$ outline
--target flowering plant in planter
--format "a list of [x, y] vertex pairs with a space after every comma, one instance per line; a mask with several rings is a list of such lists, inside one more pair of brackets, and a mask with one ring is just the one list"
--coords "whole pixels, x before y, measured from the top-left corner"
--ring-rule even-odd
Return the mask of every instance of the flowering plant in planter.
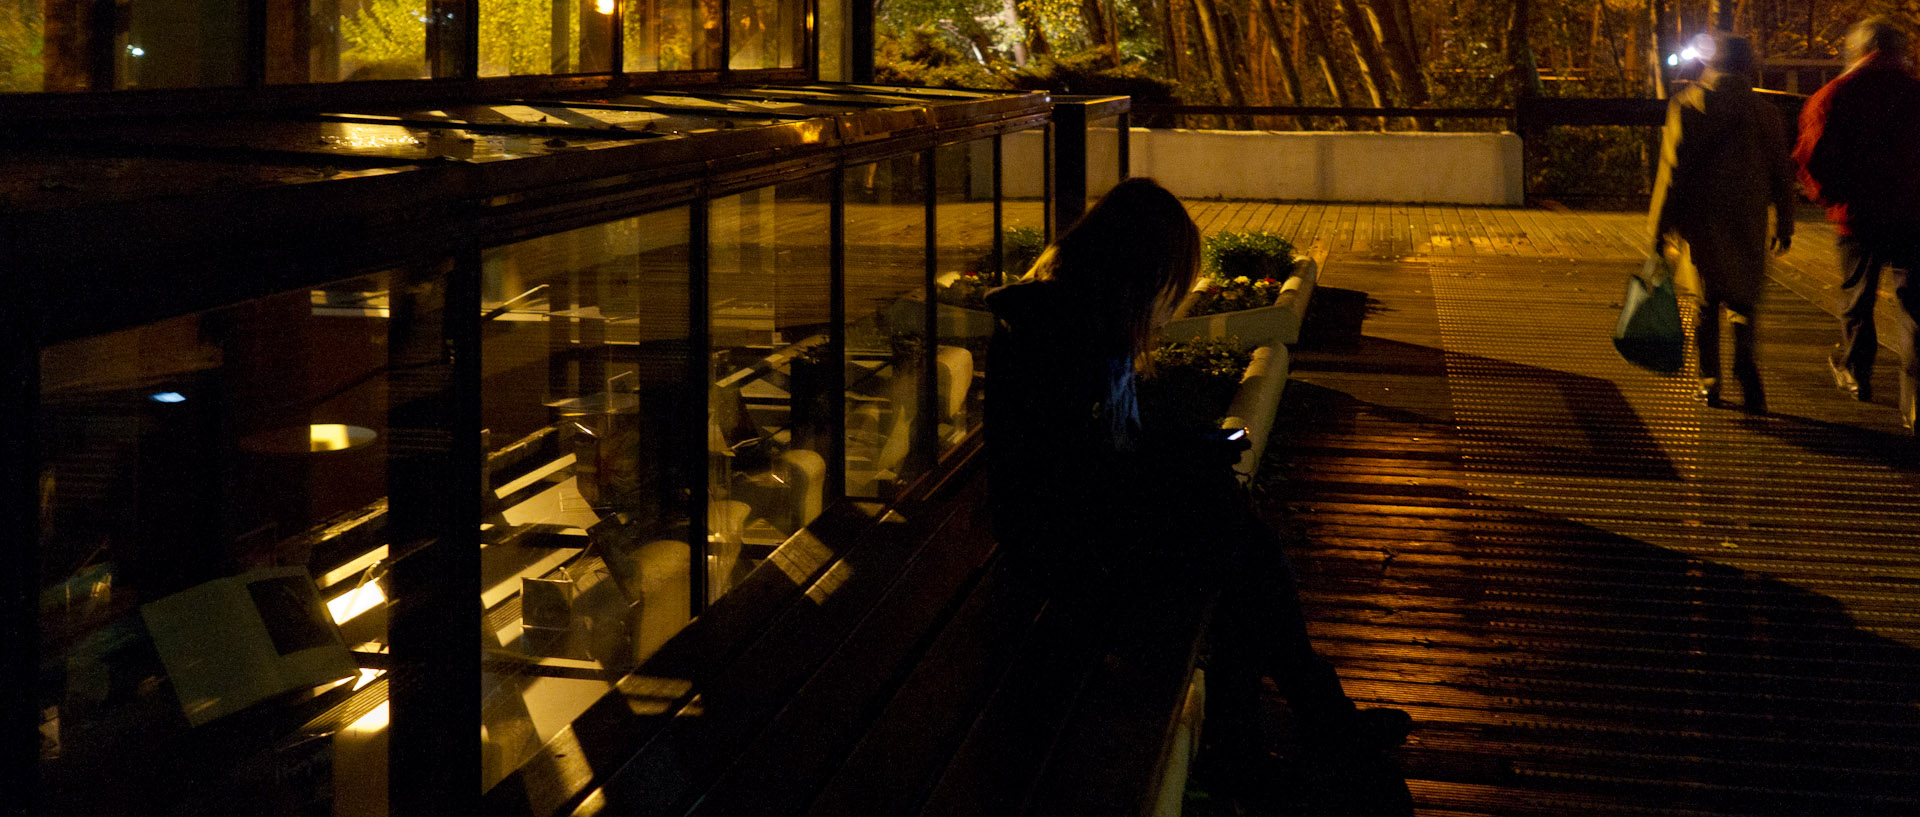
[[1196, 303], [1185, 314], [1192, 316], [1213, 314], [1269, 306], [1279, 297], [1284, 280], [1294, 267], [1294, 247], [1287, 239], [1268, 231], [1222, 233], [1210, 236], [1204, 241], [1202, 257], [1203, 282]]
[[1225, 414], [1252, 359], [1252, 353], [1242, 349], [1238, 338], [1206, 339], [1196, 337], [1188, 341], [1162, 341], [1149, 351], [1150, 371], [1140, 382], [1138, 389], [1143, 426], [1163, 432], [1201, 432], [1214, 428]]
[[961, 273], [943, 286], [936, 286], [936, 300], [940, 303], [975, 310], [986, 310], [984, 296], [987, 291], [1000, 285], [1000, 276], [990, 271], [970, 270]]

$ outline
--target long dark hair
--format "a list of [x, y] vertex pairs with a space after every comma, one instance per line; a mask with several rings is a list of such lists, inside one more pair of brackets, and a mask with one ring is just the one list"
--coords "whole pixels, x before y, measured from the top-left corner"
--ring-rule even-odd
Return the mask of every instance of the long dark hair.
[[1070, 286], [1087, 306], [1092, 330], [1104, 335], [1138, 359], [1151, 343], [1158, 311], [1164, 304], [1177, 302], [1198, 278], [1201, 247], [1199, 230], [1177, 197], [1150, 178], [1134, 177], [1117, 184], [1041, 255], [1028, 275]]

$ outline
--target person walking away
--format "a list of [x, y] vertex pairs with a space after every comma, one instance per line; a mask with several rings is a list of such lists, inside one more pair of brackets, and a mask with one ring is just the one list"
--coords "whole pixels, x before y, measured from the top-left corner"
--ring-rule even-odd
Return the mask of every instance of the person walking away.
[[1702, 77], [1671, 99], [1663, 132], [1663, 145], [1650, 214], [1654, 252], [1667, 252], [1667, 245], [1678, 237], [1674, 253], [1686, 255], [1698, 273], [1700, 288], [1695, 334], [1700, 384], [1696, 397], [1718, 408], [1721, 388], [1720, 319], [1723, 308], [1729, 315], [1734, 337], [1733, 373], [1743, 392], [1743, 411], [1764, 415], [1765, 399], [1757, 364], [1756, 320], [1769, 247], [1769, 209], [1773, 217], [1771, 246], [1776, 253], [1787, 252], [1794, 230], [1793, 166], [1788, 153], [1785, 120], [1776, 107], [1752, 91], [1753, 53], [1747, 39], [1715, 35]]
[[1175, 581], [1201, 581], [1222, 589], [1210, 634], [1208, 730], [1234, 733], [1225, 752], [1252, 770], [1266, 753], [1258, 733], [1260, 677], [1271, 677], [1287, 700], [1309, 742], [1332, 749], [1371, 753], [1400, 744], [1412, 723], [1401, 709], [1358, 709], [1308, 637], [1291, 569], [1278, 536], [1254, 512], [1232, 470], [1245, 446], [1141, 427], [1136, 380], [1156, 333], [1197, 278], [1201, 243], [1198, 230], [1178, 198], [1150, 179], [1132, 178], [1113, 188], [1041, 256], [1025, 280], [987, 293], [997, 326], [988, 350], [985, 425], [990, 509], [994, 534], [1010, 551], [1042, 566], [1036, 571], [1055, 593], [1119, 599], [1122, 609], [1150, 609], [1153, 595]]
[[1853, 26], [1846, 39], [1847, 70], [1810, 97], [1801, 112], [1799, 137], [1793, 152], [1805, 193], [1824, 206], [1838, 236], [1837, 245], [1842, 282], [1839, 297], [1841, 340], [1829, 361], [1836, 384], [1860, 401], [1871, 401], [1871, 371], [1879, 346], [1873, 315], [1883, 272], [1891, 283], [1899, 317], [1896, 346], [1902, 361], [1899, 405], [1902, 421], [1910, 434], [1915, 428], [1916, 387], [1920, 384], [1920, 360], [1916, 360], [1917, 318], [1920, 313], [1920, 281], [1914, 280], [1920, 257], [1920, 81], [1913, 76], [1911, 38], [1887, 17], [1871, 17]]

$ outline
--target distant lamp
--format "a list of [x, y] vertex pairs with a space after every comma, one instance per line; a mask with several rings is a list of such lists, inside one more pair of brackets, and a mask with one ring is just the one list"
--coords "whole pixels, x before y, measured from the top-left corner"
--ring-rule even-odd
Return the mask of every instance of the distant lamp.
[[129, 44], [127, 48], [129, 54], [134, 57], [140, 57], [145, 55], [146, 53], [142, 47]]
[[1668, 66], [1678, 66], [1680, 62], [1680, 55], [1676, 54], [1670, 54], [1667, 58], [1666, 62]]
[[603, 15], [611, 15], [615, 9], [615, 0], [597, 0], [596, 5], [597, 12]]
[[165, 391], [152, 394], [149, 399], [155, 402], [171, 404], [185, 402], [187, 398], [183, 394], [172, 391]]

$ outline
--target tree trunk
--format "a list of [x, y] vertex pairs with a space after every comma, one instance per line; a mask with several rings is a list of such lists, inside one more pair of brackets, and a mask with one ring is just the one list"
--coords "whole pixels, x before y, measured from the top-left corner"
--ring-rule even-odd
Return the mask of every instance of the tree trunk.
[[[1349, 79], [1346, 65], [1339, 57], [1341, 52], [1334, 43], [1333, 32], [1324, 9], [1320, 5], [1321, 0], [1296, 0], [1319, 47], [1315, 57], [1318, 61], [1321, 74], [1337, 107], [1355, 107], [1349, 89]], [[1362, 129], [1367, 127], [1359, 117], [1348, 117], [1346, 121], [1350, 128]]]
[[1227, 67], [1235, 63], [1230, 63], [1223, 43], [1220, 21], [1215, 9], [1214, 0], [1194, 0], [1194, 6], [1199, 22], [1210, 71], [1224, 103], [1233, 106], [1244, 106], [1244, 96], [1240, 89], [1236, 74]]
[[1516, 103], [1523, 98], [1541, 95], [1542, 89], [1530, 41], [1532, 0], [1514, 0], [1511, 12], [1509, 32], [1507, 38], [1507, 53], [1509, 60], [1509, 72], [1513, 97]]
[[[1019, 67], [1023, 67], [1027, 64], [1030, 57], [1026, 42], [1022, 39], [1016, 39], [1009, 44], [1014, 64]], [[1015, 0], [1002, 0], [1003, 10], [999, 19], [1005, 22], [1025, 26], [1021, 19]]]
[[[1255, 22], [1265, 28], [1268, 50], [1281, 75], [1283, 104], [1304, 105], [1301, 83], [1286, 30], [1280, 26], [1278, 12], [1272, 0], [1251, 0]], [[1302, 125], [1297, 117], [1289, 117], [1293, 128], [1300, 129]]]
[[1664, 26], [1666, 14], [1666, 5], [1664, 0], [1648, 0], [1648, 37], [1646, 43], [1649, 50], [1648, 60], [1649, 76], [1654, 98], [1663, 100], [1667, 98], [1667, 86], [1664, 59], [1666, 53], [1664, 38]]
[[1359, 69], [1359, 78], [1374, 107], [1384, 107], [1391, 97], [1390, 77], [1377, 48], [1378, 39], [1356, 0], [1333, 0], [1349, 35], [1349, 43]]
[[[1412, 33], [1411, 11], [1406, 0], [1374, 0], [1376, 8], [1386, 12], [1378, 18], [1383, 36], [1382, 46], [1392, 68], [1400, 91], [1402, 104], [1415, 107], [1427, 106], [1430, 99], [1417, 46]], [[1413, 123], [1415, 130], [1425, 129], [1425, 122], [1414, 118]]]
[[1039, 16], [1034, 11], [1030, 3], [1017, 2], [1017, 0], [1005, 0], [1014, 7], [1016, 15], [1025, 33], [1025, 44], [1031, 58], [1050, 54], [1050, 46], [1042, 28]]
[[1091, 46], [1104, 52], [1106, 61], [1117, 67], [1119, 61], [1117, 44], [1112, 27], [1108, 25], [1107, 16], [1099, 0], [1079, 0], [1079, 7]]
[[1150, 10], [1153, 16], [1153, 22], [1160, 28], [1163, 52], [1166, 56], [1166, 63], [1168, 72], [1177, 84], [1182, 79], [1185, 39], [1176, 29], [1174, 23], [1175, 17], [1172, 12], [1172, 0], [1151, 0]]

